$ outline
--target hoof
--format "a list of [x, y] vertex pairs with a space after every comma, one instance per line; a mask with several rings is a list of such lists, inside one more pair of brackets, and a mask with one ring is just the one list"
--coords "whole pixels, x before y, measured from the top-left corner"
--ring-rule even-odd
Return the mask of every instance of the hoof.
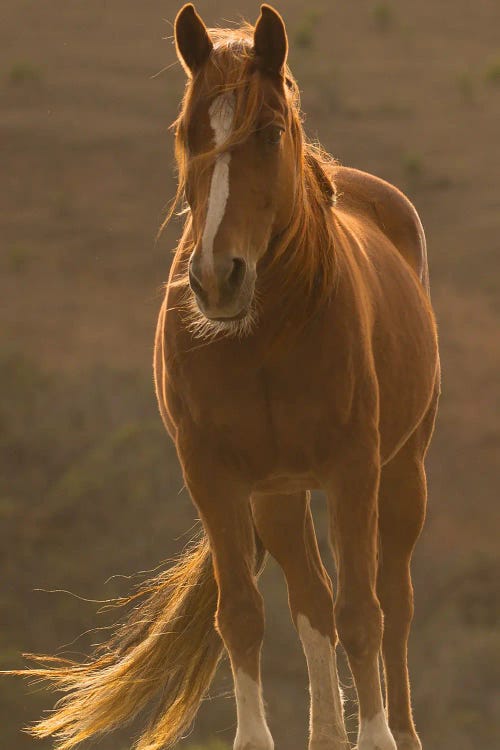
[[264, 730], [253, 736], [241, 737], [238, 732], [235, 742], [233, 750], [274, 750], [274, 742], [268, 730]]
[[343, 739], [311, 741], [308, 747], [308, 750], [350, 750], [351, 746], [347, 738]]
[[397, 748], [397, 750], [422, 750], [422, 746], [419, 739], [416, 735], [408, 733], [403, 732], [399, 732], [395, 730], [393, 733]]

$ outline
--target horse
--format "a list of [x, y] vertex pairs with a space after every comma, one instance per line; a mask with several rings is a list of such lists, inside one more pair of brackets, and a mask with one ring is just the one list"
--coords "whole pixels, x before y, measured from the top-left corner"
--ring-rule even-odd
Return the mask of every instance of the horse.
[[[406, 651], [414, 605], [409, 561], [424, 521], [426, 501], [425, 456], [433, 430], [440, 388], [437, 331], [430, 300], [425, 235], [415, 207], [397, 188], [374, 176], [342, 166], [306, 138], [302, 123], [298, 86], [287, 64], [288, 43], [284, 21], [275, 9], [264, 4], [255, 27], [208, 30], [191, 3], [179, 10], [174, 26], [177, 55], [187, 75], [186, 90], [175, 126], [175, 148], [179, 177], [177, 203], [185, 200], [185, 227], [175, 253], [157, 327], [154, 352], [154, 374], [160, 414], [176, 446], [186, 485], [202, 521], [204, 534], [172, 567], [160, 573], [129, 598], [135, 607], [111, 640], [83, 664], [40, 660], [28, 673], [48, 680], [65, 694], [54, 711], [31, 730], [38, 736], [54, 735], [64, 750], [91, 736], [127, 722], [156, 698], [157, 708], [136, 747], [142, 750], [173, 746], [192, 722], [225, 648], [234, 678], [237, 720], [234, 750], [274, 750], [263, 704], [260, 663], [265, 611], [256, 581], [268, 554], [277, 560], [286, 577], [291, 614], [306, 657], [310, 686], [309, 750], [346, 750], [349, 746], [335, 659], [338, 639], [345, 650], [356, 687], [359, 707], [358, 750], [421, 750], [411, 707]], [[310, 505], [311, 490], [326, 492], [331, 545], [336, 571], [336, 594], [320, 556]], [[378, 664], [382, 652], [385, 696]]]

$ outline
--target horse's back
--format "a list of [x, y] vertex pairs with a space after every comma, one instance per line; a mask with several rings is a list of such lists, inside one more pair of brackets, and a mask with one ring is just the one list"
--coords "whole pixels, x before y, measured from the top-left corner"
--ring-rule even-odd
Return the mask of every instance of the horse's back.
[[425, 234], [418, 214], [412, 203], [398, 188], [378, 177], [353, 168], [338, 166], [333, 174], [337, 190], [338, 204], [348, 211], [354, 212], [358, 215], [364, 215], [378, 226], [389, 239], [417, 275], [427, 292], [429, 291], [429, 280]]

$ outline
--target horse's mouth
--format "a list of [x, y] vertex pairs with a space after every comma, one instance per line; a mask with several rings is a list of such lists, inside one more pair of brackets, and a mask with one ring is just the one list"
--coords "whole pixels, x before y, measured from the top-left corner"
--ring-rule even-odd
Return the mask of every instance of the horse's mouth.
[[205, 317], [210, 321], [224, 324], [243, 320], [249, 313], [249, 308], [245, 307], [238, 313], [234, 315], [230, 316], [209, 316], [205, 314]]
[[238, 312], [230, 315], [223, 315], [218, 311], [211, 315], [207, 314], [194, 293], [191, 298], [189, 321], [188, 325], [191, 332], [196, 338], [209, 340], [218, 336], [234, 338], [243, 338], [252, 333], [255, 329], [257, 321], [257, 310], [253, 297], [249, 304], [245, 304]]

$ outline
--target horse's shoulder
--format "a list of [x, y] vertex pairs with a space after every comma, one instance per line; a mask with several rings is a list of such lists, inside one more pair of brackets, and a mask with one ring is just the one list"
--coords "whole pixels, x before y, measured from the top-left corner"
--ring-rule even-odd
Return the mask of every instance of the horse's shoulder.
[[417, 274], [426, 288], [428, 288], [428, 272], [425, 234], [417, 211], [409, 199], [395, 186], [378, 177], [353, 168], [338, 166], [335, 171], [334, 178], [336, 186], [339, 205], [348, 211], [368, 218], [375, 223], [390, 240]]

